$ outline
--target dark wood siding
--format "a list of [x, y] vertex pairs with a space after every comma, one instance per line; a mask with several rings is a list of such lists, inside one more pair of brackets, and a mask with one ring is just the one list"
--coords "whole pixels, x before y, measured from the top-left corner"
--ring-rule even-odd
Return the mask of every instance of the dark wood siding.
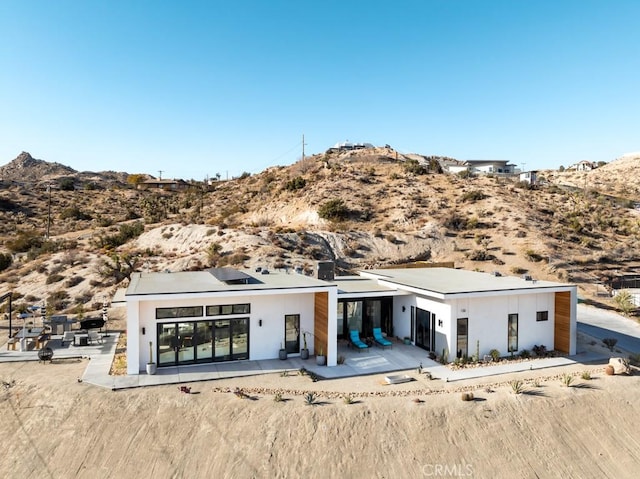
[[571, 292], [557, 292], [555, 295], [555, 311], [554, 334], [554, 349], [561, 352], [570, 353], [571, 325]]
[[314, 346], [315, 354], [319, 354], [321, 348], [324, 355], [327, 355], [328, 343], [328, 292], [323, 292], [321, 293], [315, 293], [315, 300], [314, 313], [315, 317], [314, 326]]

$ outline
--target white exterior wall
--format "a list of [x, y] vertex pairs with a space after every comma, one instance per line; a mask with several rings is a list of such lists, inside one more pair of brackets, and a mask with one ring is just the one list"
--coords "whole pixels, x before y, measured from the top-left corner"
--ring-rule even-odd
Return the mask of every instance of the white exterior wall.
[[[256, 295], [213, 297], [203, 297], [184, 299], [177, 298], [136, 302], [129, 299], [127, 307], [128, 323], [127, 352], [130, 359], [138, 357], [138, 362], [129, 361], [127, 369], [128, 374], [137, 374], [144, 370], [149, 358], [149, 340], [155, 355], [158, 323], [167, 323], [199, 321], [232, 318], [249, 318], [249, 360], [257, 360], [278, 358], [278, 352], [284, 340], [284, 316], [288, 314], [300, 314], [300, 331], [314, 332], [314, 293], [280, 294], [271, 291], [268, 295]], [[155, 320], [155, 308], [185, 306], [203, 306], [205, 316], [192, 318], [178, 318]], [[211, 317], [206, 317], [206, 306], [249, 303], [252, 313]], [[329, 328], [331, 334], [331, 324], [333, 324], [333, 337], [335, 337], [336, 323], [336, 313], [333, 307], [333, 322], [330, 309]], [[337, 353], [335, 344], [332, 352], [331, 345], [328, 354], [328, 364], [333, 351], [333, 363], [337, 362]], [[307, 339], [310, 354], [314, 354], [312, 337]], [[333, 287], [333, 301], [337, 301], [337, 293]], [[300, 347], [303, 347], [303, 339], [300, 333]], [[263, 326], [258, 326], [261, 319]], [[145, 335], [141, 334], [145, 327]]]
[[[393, 316], [393, 332], [394, 336], [400, 338], [411, 337], [411, 307], [416, 305], [416, 299], [414, 295], [408, 295], [404, 296], [397, 296], [393, 298], [393, 308], [392, 312]], [[402, 309], [403, 305], [405, 309], [404, 313]]]
[[140, 369], [144, 369], [147, 362], [146, 357], [141, 367], [133, 358], [139, 357], [140, 345], [144, 337], [145, 336], [141, 336], [141, 329], [139, 326], [139, 303], [136, 301], [127, 301], [126, 308], [127, 306], [127, 374], [139, 374]]
[[[456, 352], [456, 319], [461, 318], [468, 318], [468, 357], [476, 354], [476, 341], [480, 341], [479, 347], [480, 357], [489, 354], [490, 349], [497, 349], [503, 357], [508, 355], [508, 314], [518, 314], [518, 352], [526, 349], [531, 350], [534, 345], [545, 345], [550, 351], [554, 346], [554, 319], [555, 293], [537, 293], [505, 296], [466, 298], [457, 299], [452, 301], [453, 310], [452, 321], [452, 351]], [[537, 311], [548, 311], [549, 320], [545, 321], [536, 321], [536, 315]], [[454, 353], [450, 358], [456, 358]]]
[[[453, 357], [450, 351], [454, 351], [455, 345], [455, 324], [451, 319], [451, 305], [446, 303], [423, 297], [418, 296], [416, 299], [416, 307], [429, 312], [436, 315], [435, 328], [436, 339], [434, 352], [438, 355], [442, 354], [443, 349], [446, 349], [449, 358]], [[442, 326], [439, 325], [439, 321], [442, 321]]]

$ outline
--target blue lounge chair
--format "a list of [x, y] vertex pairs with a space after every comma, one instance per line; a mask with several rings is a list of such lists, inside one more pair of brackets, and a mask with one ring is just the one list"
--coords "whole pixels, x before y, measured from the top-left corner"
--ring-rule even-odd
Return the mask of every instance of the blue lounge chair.
[[350, 340], [352, 345], [359, 349], [364, 349], [368, 348], [368, 345], [361, 341], [359, 336], [359, 332], [356, 330], [351, 330], [350, 333]]
[[392, 342], [388, 340], [382, 336], [381, 328], [373, 328], [373, 334], [374, 340], [376, 343], [384, 348], [387, 347], [392, 347]]

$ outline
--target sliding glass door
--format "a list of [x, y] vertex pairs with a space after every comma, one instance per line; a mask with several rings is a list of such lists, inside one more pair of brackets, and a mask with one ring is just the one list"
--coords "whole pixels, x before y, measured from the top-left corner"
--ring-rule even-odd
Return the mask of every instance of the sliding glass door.
[[249, 358], [249, 318], [235, 318], [231, 319], [205, 321], [170, 323], [163, 323], [157, 325], [158, 343], [157, 353], [159, 366], [185, 365], [189, 364], [247, 359]]

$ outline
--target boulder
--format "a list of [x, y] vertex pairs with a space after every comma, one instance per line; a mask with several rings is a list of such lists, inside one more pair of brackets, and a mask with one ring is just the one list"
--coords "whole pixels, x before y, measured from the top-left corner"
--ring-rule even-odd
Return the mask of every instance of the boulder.
[[621, 358], [610, 358], [609, 365], [613, 367], [615, 374], [629, 374], [632, 372], [626, 359]]

